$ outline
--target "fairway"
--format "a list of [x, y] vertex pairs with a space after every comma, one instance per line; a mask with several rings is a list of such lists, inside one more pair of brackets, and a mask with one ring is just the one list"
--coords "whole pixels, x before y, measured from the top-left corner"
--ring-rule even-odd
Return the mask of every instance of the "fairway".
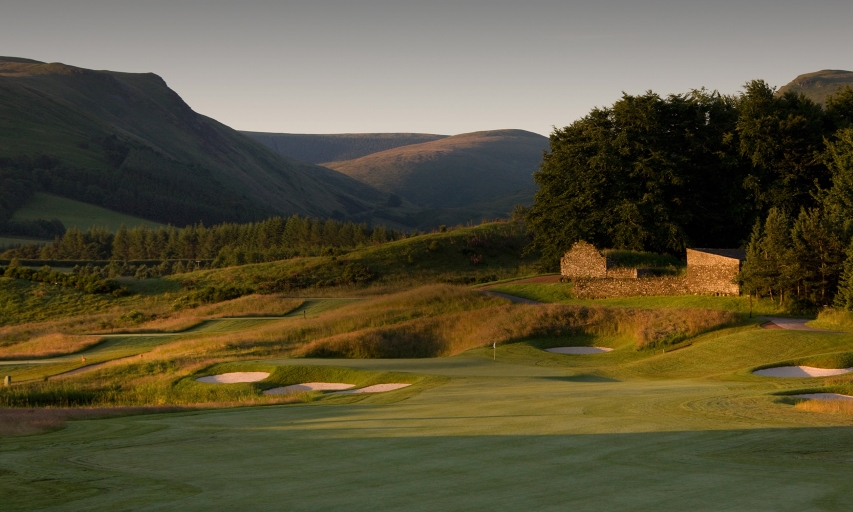
[[[810, 333], [734, 329], [732, 334], [710, 338], [675, 353], [637, 359], [628, 347], [605, 354], [572, 356], [547, 353], [523, 342], [499, 347], [495, 362], [490, 349], [476, 349], [452, 358], [381, 360], [286, 359], [262, 361], [266, 365], [317, 365], [440, 376], [444, 380], [371, 396], [329, 396], [307, 404], [240, 408], [73, 422], [63, 431], [38, 436], [0, 439], [0, 499], [8, 510], [111, 510], [127, 508], [159, 510], [268, 509], [299, 510], [656, 510], [848, 510], [849, 476], [845, 469], [853, 459], [853, 431], [847, 416], [809, 413], [795, 409], [773, 393], [805, 386], [802, 380], [762, 378], [748, 374], [749, 366], [768, 359], [777, 344], [792, 346], [791, 352], [837, 349], [853, 345], [853, 337]], [[754, 352], [713, 365], [720, 352], [731, 351], [748, 335], [757, 335]], [[691, 369], [680, 373], [665, 363], [679, 360]]]

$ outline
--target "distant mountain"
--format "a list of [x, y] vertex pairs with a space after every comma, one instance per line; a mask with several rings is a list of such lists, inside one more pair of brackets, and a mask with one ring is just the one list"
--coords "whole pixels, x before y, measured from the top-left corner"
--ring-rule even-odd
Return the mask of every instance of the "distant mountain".
[[323, 163], [324, 166], [334, 169], [383, 191], [396, 194], [416, 205], [425, 208], [465, 208], [478, 203], [492, 202], [520, 191], [531, 190], [535, 187], [532, 176], [541, 162], [543, 151], [548, 148], [549, 138], [522, 130], [494, 130], [463, 134], [424, 143], [404, 146], [372, 154], [352, 160]]
[[88, 70], [58, 63], [49, 64], [27, 59], [0, 57], [0, 182], [20, 187], [18, 195], [36, 189], [163, 223], [183, 224], [201, 221], [208, 223], [259, 219], [274, 214], [298, 214], [372, 221], [385, 210], [389, 195], [351, 178], [326, 168], [281, 157], [267, 147], [214, 120], [194, 112], [159, 76], [151, 73], [138, 74]]
[[779, 89], [777, 94], [782, 94], [787, 91], [792, 91], [799, 92], [818, 103], [825, 103], [826, 97], [831, 94], [835, 93], [837, 89], [847, 86], [853, 87], [853, 72], [841, 70], [824, 70], [805, 74], [799, 76], [792, 81]]
[[322, 134], [292, 134], [243, 131], [242, 133], [262, 143], [280, 155], [299, 160], [316, 164], [325, 162], [349, 160], [394, 148], [442, 139], [448, 136], [442, 135], [411, 133]]

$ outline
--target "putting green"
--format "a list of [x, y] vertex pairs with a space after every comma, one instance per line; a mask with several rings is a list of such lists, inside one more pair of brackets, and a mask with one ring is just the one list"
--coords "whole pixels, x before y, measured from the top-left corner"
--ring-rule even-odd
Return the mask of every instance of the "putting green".
[[[709, 348], [698, 346], [644, 360], [644, 372], [617, 350], [610, 354], [566, 357], [519, 345], [499, 347], [494, 363], [490, 347], [453, 358], [408, 360], [279, 360], [266, 364], [323, 365], [449, 376], [445, 385], [418, 389], [418, 385], [344, 404], [338, 396], [307, 404], [216, 410], [72, 422], [66, 430], [39, 436], [0, 439], [0, 500], [6, 509], [91, 510], [140, 509], [173, 510], [259, 509], [308, 510], [693, 510], [849, 510], [849, 465], [853, 460], [853, 429], [849, 417], [802, 412], [771, 395], [791, 382], [748, 375], [749, 360], [723, 378], [649, 378], [643, 375], [654, 361], [701, 356]], [[793, 340], [786, 333], [771, 334], [763, 342], [768, 346]], [[739, 334], [712, 340], [715, 345], [740, 343]], [[850, 338], [835, 337], [832, 343], [851, 344]], [[813, 345], [813, 334], [795, 334]]]

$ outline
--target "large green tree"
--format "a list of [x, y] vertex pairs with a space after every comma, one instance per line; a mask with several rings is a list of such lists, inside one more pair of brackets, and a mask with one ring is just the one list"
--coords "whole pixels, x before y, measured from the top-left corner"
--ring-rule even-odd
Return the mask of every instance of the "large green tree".
[[679, 253], [686, 245], [731, 246], [747, 235], [742, 226], [749, 226], [753, 216], [751, 203], [742, 184], [748, 170], [737, 152], [737, 105], [734, 99], [698, 89], [687, 94], [663, 98], [651, 92], [638, 96], [625, 95], [611, 107], [598, 108], [566, 128], [554, 130], [550, 138], [550, 151], [545, 154], [540, 170], [533, 176], [540, 187], [526, 219], [547, 266], [554, 266], [562, 253], [576, 241], [585, 240], [598, 246], [626, 249]]

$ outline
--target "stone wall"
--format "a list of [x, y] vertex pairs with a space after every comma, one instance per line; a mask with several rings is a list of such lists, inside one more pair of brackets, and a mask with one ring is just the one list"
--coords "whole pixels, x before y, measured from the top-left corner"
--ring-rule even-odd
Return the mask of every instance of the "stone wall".
[[561, 275], [570, 279], [587, 278], [606, 278], [608, 269], [607, 260], [594, 246], [586, 242], [581, 241], [574, 244], [561, 260]]
[[691, 293], [684, 277], [650, 277], [648, 278], [628, 278], [578, 279], [574, 280], [573, 294], [578, 298], [589, 299], [599, 299], [617, 297], [650, 296], [683, 295]]
[[743, 251], [737, 250], [713, 249], [687, 249], [687, 285], [691, 292], [697, 294], [726, 295], [739, 295], [740, 291], [736, 279], [745, 255]]

